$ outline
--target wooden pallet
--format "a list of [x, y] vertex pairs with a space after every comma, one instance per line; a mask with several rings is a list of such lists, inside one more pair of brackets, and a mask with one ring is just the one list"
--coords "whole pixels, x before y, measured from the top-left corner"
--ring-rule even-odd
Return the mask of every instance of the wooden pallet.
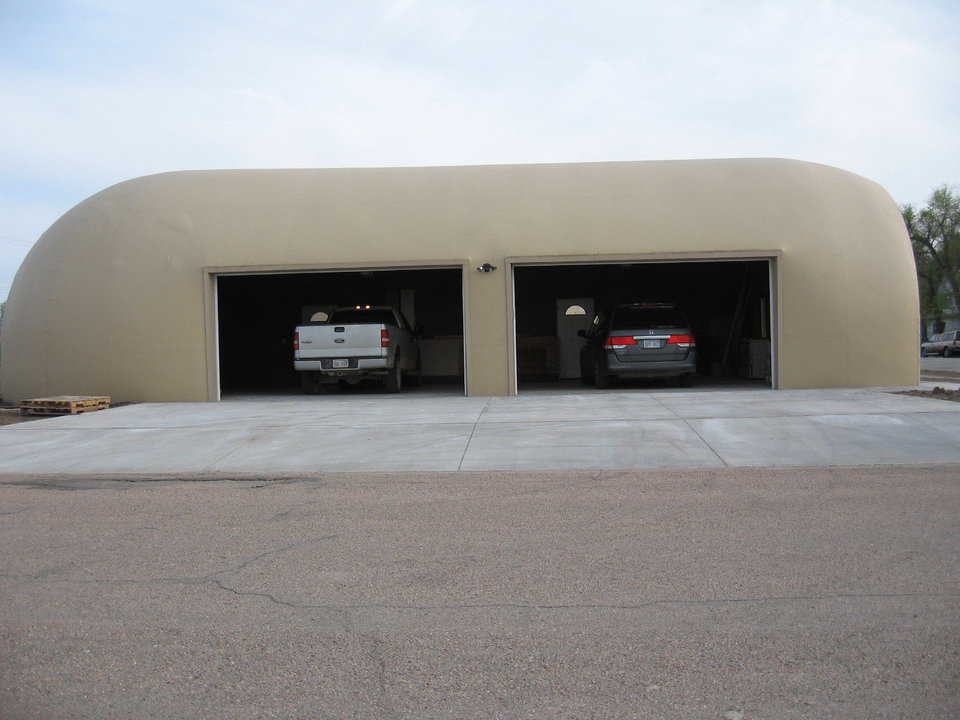
[[106, 409], [111, 406], [111, 398], [106, 396], [57, 396], [53, 397], [28, 399], [20, 401], [19, 406], [21, 414], [42, 415], [53, 415], [78, 414]]

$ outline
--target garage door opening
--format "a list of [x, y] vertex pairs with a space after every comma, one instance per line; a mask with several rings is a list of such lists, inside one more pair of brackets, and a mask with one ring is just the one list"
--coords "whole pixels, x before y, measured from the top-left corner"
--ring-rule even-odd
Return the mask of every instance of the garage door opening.
[[[407, 379], [420, 380], [416, 388], [407, 381], [403, 393], [427, 390], [464, 393], [464, 332], [461, 268], [378, 270], [293, 273], [220, 275], [216, 276], [220, 397], [272, 394], [300, 394], [305, 390], [302, 374], [294, 369], [293, 330], [299, 325], [328, 322], [336, 308], [388, 306], [399, 310], [416, 336], [419, 372], [406, 373]], [[356, 384], [344, 382], [322, 388], [325, 392], [378, 393], [385, 391], [380, 377]]]
[[[757, 260], [703, 261], [550, 265], [519, 265], [514, 267], [516, 374], [518, 391], [583, 387], [660, 388], [679, 385], [698, 387], [773, 387], [771, 304], [771, 260]], [[621, 324], [624, 337], [610, 344], [608, 339]]]

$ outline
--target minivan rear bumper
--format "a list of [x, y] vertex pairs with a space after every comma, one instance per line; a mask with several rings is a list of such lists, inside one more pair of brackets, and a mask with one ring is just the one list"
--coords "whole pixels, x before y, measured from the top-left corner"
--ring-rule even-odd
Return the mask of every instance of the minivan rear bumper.
[[684, 360], [626, 362], [618, 359], [613, 351], [608, 350], [606, 353], [608, 373], [620, 377], [643, 377], [674, 376], [692, 374], [696, 373], [697, 366], [696, 351], [690, 351]]

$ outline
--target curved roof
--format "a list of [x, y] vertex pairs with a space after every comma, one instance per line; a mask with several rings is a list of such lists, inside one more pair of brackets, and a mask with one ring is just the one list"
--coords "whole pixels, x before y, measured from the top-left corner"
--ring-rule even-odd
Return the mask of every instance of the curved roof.
[[[206, 399], [207, 387], [204, 268], [369, 266], [392, 262], [487, 261], [499, 264], [509, 257], [604, 256], [762, 251], [778, 253], [781, 324], [781, 378], [785, 387], [916, 383], [917, 290], [913, 258], [898, 207], [878, 184], [836, 168], [788, 159], [713, 160], [365, 169], [214, 170], [164, 173], [121, 182], [79, 203], [46, 231], [26, 258], [12, 287], [3, 337], [2, 389], [7, 398], [61, 392], [108, 393], [122, 399]], [[499, 392], [500, 366], [507, 363], [504, 340], [507, 302], [502, 282], [465, 275], [471, 304], [482, 302], [488, 312], [472, 324], [471, 354], [496, 351], [505, 357], [473, 391]], [[813, 342], [826, 349], [830, 361], [817, 360], [802, 346]]]

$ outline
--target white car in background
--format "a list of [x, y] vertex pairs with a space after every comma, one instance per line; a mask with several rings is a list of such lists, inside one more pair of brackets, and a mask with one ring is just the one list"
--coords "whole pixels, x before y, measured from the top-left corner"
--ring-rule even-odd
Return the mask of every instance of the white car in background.
[[953, 355], [960, 355], [960, 330], [954, 330], [943, 333], [935, 334], [926, 342], [921, 344], [921, 357], [933, 355], [941, 355], [944, 357], [949, 357]]

